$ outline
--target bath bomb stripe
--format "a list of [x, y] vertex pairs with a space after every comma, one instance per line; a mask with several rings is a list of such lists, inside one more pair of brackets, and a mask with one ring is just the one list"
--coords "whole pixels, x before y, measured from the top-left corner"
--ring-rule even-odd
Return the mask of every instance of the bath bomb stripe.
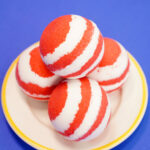
[[[63, 82], [56, 87], [52, 93], [50, 100], [49, 99], [48, 110], [49, 114], [52, 124], [56, 130], [66, 138], [66, 139], [79, 141], [89, 139], [95, 138], [97, 136], [104, 130], [107, 125], [110, 115], [110, 108], [108, 100], [106, 94], [96, 81], [87, 78], [83, 78], [81, 79], [71, 80], [67, 80]], [[63, 97], [62, 102], [59, 101], [61, 101], [61, 97]], [[59, 99], [58, 96], [58, 92], [59, 94]]]
[[79, 108], [76, 114], [76, 116], [72, 122], [71, 121], [70, 127], [66, 130], [62, 134], [66, 136], [69, 136], [74, 133], [77, 128], [79, 127], [82, 122], [82, 121], [84, 118], [86, 113], [87, 113], [89, 105], [90, 105], [91, 93], [91, 89], [89, 80], [85, 80], [85, 82], [82, 82], [80, 87], [77, 88], [81, 88], [81, 92], [82, 98], [78, 106]]
[[16, 71], [16, 78], [20, 87], [27, 95], [37, 99], [49, 99], [50, 95], [51, 92], [62, 79], [62, 78], [55, 75], [48, 70], [46, 66], [43, 62], [40, 55], [39, 48], [39, 44], [35, 44], [25, 50], [21, 55], [17, 64]]
[[[69, 126], [73, 120], [77, 110], [78, 106], [80, 103], [82, 98], [80, 86], [81, 86], [81, 82], [79, 80], [75, 81], [73, 80], [68, 83], [67, 84], [67, 95], [68, 93], [66, 101], [64, 108], [63, 108], [61, 113], [57, 116], [55, 120], [52, 120], [52, 124], [57, 128], [57, 131], [62, 132], [62, 133], [69, 128]], [[73, 105], [74, 103], [73, 107], [71, 107], [73, 102]], [[65, 121], [62, 125], [62, 123], [65, 119]], [[51, 109], [51, 105], [49, 105], [50, 107]], [[52, 97], [51, 102], [53, 99]], [[57, 107], [56, 104], [55, 107]], [[69, 117], [68, 115], [69, 112]], [[55, 111], [55, 108], [54, 109]]]
[[130, 65], [130, 61], [128, 59], [128, 63], [127, 66], [124, 71], [121, 75], [122, 76], [120, 76], [116, 78], [105, 81], [101, 81], [99, 82], [101, 86], [102, 85], [111, 85], [116, 83], [122, 81], [122, 79], [124, 79], [126, 77], [129, 70]]
[[[51, 22], [46, 28], [43, 32], [43, 33], [40, 40], [40, 49], [42, 58], [46, 65], [48, 66], [49, 70], [56, 74], [64, 77], [75, 78], [80, 75], [82, 77], [89, 73], [94, 67], [98, 65], [98, 64], [102, 58], [102, 57], [98, 57], [103, 54], [103, 38], [99, 30], [95, 24], [91, 21], [87, 19], [80, 16], [74, 15], [67, 15], [58, 18]], [[62, 28], [61, 24], [66, 25], [64, 26]], [[58, 33], [62, 31], [62, 34]], [[65, 27], [66, 26], [67, 29], [64, 29]], [[88, 72], [85, 71], [88, 69]], [[53, 45], [53, 41], [55, 41], [54, 43]], [[92, 66], [93, 64], [94, 63], [94, 66]], [[58, 42], [57, 40], [58, 37]]]
[[[103, 56], [104, 52], [104, 46], [102, 37], [100, 34], [99, 39], [99, 43], [96, 48], [94, 54], [93, 52], [93, 56], [90, 58], [89, 59], [86, 63], [85, 61], [85, 57], [87, 59], [90, 52], [90, 48], [87, 50], [84, 51], [87, 52], [82, 55], [81, 54], [79, 58], [81, 62], [85, 62], [85, 63], [80, 69], [79, 71], [77, 68], [76, 66], [76, 68], [78, 71], [74, 73], [70, 74], [66, 76], [63, 77], [70, 78], [80, 78], [86, 76], [88, 74], [97, 67], [98, 62], [100, 62]], [[75, 66], [77, 61], [74, 62], [76, 63], [72, 64]], [[72, 68], [70, 65], [70, 69]]]
[[[73, 48], [71, 52], [67, 54], [67, 53], [61, 57], [54, 63], [51, 66], [51, 64], [47, 66], [51, 69], [51, 71], [59, 70], [63, 68], [64, 68], [72, 63], [78, 56], [82, 54], [84, 50], [88, 45], [92, 37], [94, 28], [91, 22], [86, 19], [86, 25], [84, 26], [87, 26], [85, 31], [83, 30], [81, 31], [84, 31], [82, 37], [81, 35], [82, 39], [81, 37], [78, 42], [80, 43], [76, 43], [75, 47], [76, 45], [76, 47]], [[68, 60], [70, 61], [65, 61]], [[72, 37], [72, 34], [71, 35]]]
[[[78, 129], [76, 129], [75, 133], [72, 135], [68, 137], [64, 137], [67, 139], [76, 140], [76, 141], [80, 141], [82, 140], [87, 141], [89, 136], [96, 130], [98, 126], [104, 130], [106, 126], [104, 128], [102, 124], [102, 127], [101, 125], [99, 121], [100, 120], [102, 119], [103, 121], [103, 114], [105, 114], [106, 106], [109, 110], [110, 108], [107, 107], [108, 104], [107, 97], [105, 97], [101, 94], [103, 94], [106, 92], [102, 93], [101, 89], [102, 90], [96, 82], [96, 84], [92, 82], [91, 81], [92, 87], [91, 85], [92, 94], [93, 94], [91, 98], [91, 102], [88, 110], [86, 114], [85, 113], [85, 118], [84, 118], [82, 123]], [[97, 135], [101, 134], [98, 131]], [[99, 94], [97, 88], [99, 88]], [[107, 122], [105, 122], [105, 125], [107, 125]], [[93, 112], [93, 108], [94, 110], [96, 112]], [[92, 137], [95, 138], [95, 137], [96, 136]], [[93, 116], [95, 117], [90, 117]], [[105, 99], [102, 99], [103, 98]], [[109, 111], [110, 113], [110, 110]], [[107, 116], [108, 118], [108, 115]]]
[[[91, 67], [90, 67], [81, 74], [80, 75], [76, 76], [76, 78], [80, 78], [87, 75], [87, 74], [91, 73], [93, 70], [95, 70], [96, 67], [97, 67], [97, 64], [99, 62], [99, 60], [101, 60], [103, 56], [104, 53], [104, 43], [102, 47], [102, 51], [101, 54], [98, 56], [98, 58], [96, 59], [96, 61], [94, 61], [94, 59], [92, 58], [90, 60], [87, 64], [91, 61], [94, 63], [91, 65]], [[85, 65], [84, 67], [87, 67], [87, 65]], [[96, 57], [96, 53], [95, 53], [95, 57]], [[94, 61], [94, 62], [93, 61]]]
[[29, 57], [30, 61], [29, 64], [32, 72], [34, 72], [41, 77], [51, 77], [55, 75], [49, 71], [46, 66], [42, 61], [39, 50], [39, 47], [37, 47], [31, 51], [30, 54], [30, 59]]
[[121, 81], [114, 84], [108, 85], [104, 85], [102, 86], [105, 90], [106, 91], [109, 93], [114, 91], [120, 89], [120, 88], [123, 84], [123, 82], [124, 84], [127, 79], [129, 75], [129, 73], [127, 73], [123, 79]]
[[105, 47], [104, 54], [103, 58], [98, 67], [92, 72], [87, 76], [98, 81], [100, 85], [102, 85], [105, 91], [106, 90], [107, 92], [111, 92], [114, 90], [119, 88], [125, 81], [128, 75], [130, 66], [130, 62], [126, 51], [124, 47], [118, 42], [114, 40], [108, 38], [104, 38]]
[[[25, 86], [26, 87], [33, 86], [34, 90], [35, 88], [36, 90], [36, 87], [34, 88], [35, 85], [33, 84], [28, 84], [30, 85], [26, 84], [28, 85], [24, 85], [24, 83], [21, 83], [19, 84], [24, 86], [21, 87], [21, 85], [20, 87], [20, 88], [25, 94], [34, 99], [41, 100], [48, 100], [50, 96], [49, 94], [44, 94], [46, 95], [32, 93], [32, 94], [27, 91], [28, 90], [30, 88], [27, 88], [23, 89], [22, 87]], [[52, 88], [48, 90], [52, 91], [53, 90], [51, 89], [56, 87], [52, 87]], [[27, 89], [26, 91], [25, 89], [26, 89]], [[19, 80], [18, 81], [19, 83]], [[21, 82], [21, 81], [20, 80], [20, 82]]]
[[108, 104], [107, 97], [104, 90], [102, 89], [101, 88], [102, 94], [102, 100], [101, 105], [99, 109], [97, 117], [95, 121], [91, 127], [88, 131], [88, 132], [83, 135], [83, 136], [76, 140], [79, 141], [85, 139], [85, 141], [96, 137], [97, 136], [104, 130], [109, 120], [110, 114], [110, 105]]
[[[45, 56], [50, 53], [51, 53], [51, 54], [55, 52], [55, 48], [59, 49], [59, 45], [62, 43], [64, 43], [64, 47], [65, 47], [65, 43], [64, 42], [66, 41], [66, 37], [68, 33], [70, 30], [70, 24], [69, 24], [72, 20], [71, 15], [67, 15], [63, 17], [59, 17], [59, 19], [56, 19], [49, 24], [43, 32], [41, 38], [40, 42], [40, 46], [42, 50], [41, 53], [44, 57]], [[57, 41], [55, 36], [55, 35], [57, 35]], [[60, 30], [56, 29], [58, 28], [62, 29]], [[72, 37], [68, 37], [69, 40]], [[49, 41], [54, 41], [52, 42]], [[61, 25], [60, 23], [61, 21]], [[45, 40], [46, 39], [48, 40]], [[62, 50], [62, 47], [61, 48]]]
[[[92, 126], [95, 121], [98, 114], [98, 111], [101, 106], [101, 100], [102, 96], [101, 92], [100, 87], [97, 83], [98, 82], [92, 82], [94, 81], [90, 80], [89, 79], [91, 87], [91, 91], [92, 95], [91, 93], [90, 104], [88, 110], [85, 114], [85, 117], [84, 117], [82, 122], [80, 126], [79, 125], [79, 129], [78, 127], [72, 136], [71, 134], [68, 138], [68, 139], [75, 140], [76, 140], [81, 137], [88, 132], [88, 131]], [[93, 108], [94, 110], [96, 112], [93, 112]], [[94, 117], [91, 117], [92, 116]]]
[[22, 91], [29, 96], [33, 97], [31, 98], [47, 99], [50, 97], [50, 96], [49, 92], [53, 91], [51, 90], [54, 89], [54, 86], [47, 87], [43, 88], [35, 84], [31, 83], [25, 83], [25, 82], [21, 80], [18, 69], [18, 65], [17, 64], [16, 73], [16, 78]]

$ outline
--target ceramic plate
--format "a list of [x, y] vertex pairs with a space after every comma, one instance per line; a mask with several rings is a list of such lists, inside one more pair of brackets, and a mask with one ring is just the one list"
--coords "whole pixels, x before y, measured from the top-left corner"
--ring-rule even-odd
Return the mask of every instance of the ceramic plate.
[[122, 142], [130, 136], [135, 130], [141, 121], [144, 115], [146, 109], [148, 98], [147, 84], [143, 73], [140, 67], [134, 58], [129, 54], [131, 65], [129, 76], [126, 82], [123, 87], [119, 90], [109, 94], [111, 105], [111, 111], [112, 113], [110, 122], [108, 126], [105, 130], [102, 135], [91, 141], [87, 142], [73, 142], [65, 140], [63, 137], [55, 132], [50, 123], [47, 110], [47, 102], [36, 101], [28, 97], [22, 93], [18, 87], [15, 77], [15, 68], [19, 57], [14, 61], [8, 70], [3, 83], [2, 90], [2, 105], [5, 116], [8, 122], [11, 127], [20, 138], [33, 147], [37, 149], [45, 150], [49, 150], [53, 149], [58, 150], [88, 150], [93, 149], [97, 150], [102, 149], [110, 149], [116, 146]]

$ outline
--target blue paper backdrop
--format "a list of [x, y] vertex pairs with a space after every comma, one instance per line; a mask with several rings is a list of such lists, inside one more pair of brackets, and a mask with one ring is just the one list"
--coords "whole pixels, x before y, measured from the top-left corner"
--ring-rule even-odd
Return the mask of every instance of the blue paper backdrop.
[[[39, 40], [42, 32], [46, 25], [55, 18], [62, 15], [69, 14], [78, 14], [86, 17], [96, 22], [104, 36], [110, 37], [115, 39], [119, 41], [124, 45], [126, 49], [130, 51], [140, 63], [146, 75], [149, 86], [150, 84], [150, 17], [150, 0], [82, 0], [16, 0], [0, 0], [0, 89], [5, 74], [8, 68], [11, 63], [18, 55], [23, 50], [33, 43]], [[150, 134], [150, 104], [148, 104], [148, 108], [142, 122], [136, 131], [124, 142], [115, 148], [114, 150], [150, 150], [150, 144], [149, 140]], [[16, 136], [7, 124], [4, 116], [2, 112], [2, 108], [0, 106], [0, 150], [33, 150], [33, 149]]]

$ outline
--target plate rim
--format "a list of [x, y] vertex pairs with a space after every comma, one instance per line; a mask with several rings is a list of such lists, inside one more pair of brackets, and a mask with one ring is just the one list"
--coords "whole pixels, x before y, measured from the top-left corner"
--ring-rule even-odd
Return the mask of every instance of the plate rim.
[[[146, 78], [142, 69], [139, 64], [133, 56], [128, 52], [128, 53], [130, 59], [134, 64], [140, 76], [142, 83], [143, 94], [142, 98], [142, 102], [140, 110], [136, 118], [128, 130], [127, 130], [120, 136], [111, 142], [107, 144], [100, 147], [98, 147], [94, 149], [91, 150], [94, 150], [109, 149], [113, 148], [121, 143], [129, 137], [136, 129], [142, 120], [142, 119], [144, 116], [146, 109], [148, 101], [148, 88], [146, 80]], [[10, 74], [12, 70], [15, 66], [17, 63], [19, 59], [20, 54], [12, 63], [9, 68], [4, 78], [2, 86], [1, 95], [1, 100], [3, 112], [8, 123], [14, 132], [26, 143], [35, 148], [45, 150], [54, 150], [51, 148], [49, 148], [38, 143], [34, 141], [24, 134], [17, 126], [14, 122], [9, 113], [6, 102], [6, 90], [7, 82], [9, 78]], [[35, 44], [37, 44], [36, 42]]]

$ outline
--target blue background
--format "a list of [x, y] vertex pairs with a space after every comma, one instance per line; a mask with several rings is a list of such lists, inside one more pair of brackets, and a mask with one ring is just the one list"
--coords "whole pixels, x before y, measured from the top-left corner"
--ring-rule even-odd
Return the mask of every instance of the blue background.
[[[33, 43], [39, 40], [42, 32], [46, 25], [55, 18], [62, 15], [69, 14], [78, 14], [88, 18], [96, 22], [102, 33], [105, 36], [113, 38], [121, 42], [135, 57], [141, 65], [147, 77], [148, 85], [150, 85], [150, 41], [150, 0], [82, 0], [44, 0], [40, 1], [36, 0], [0, 0], [0, 89], [5, 74], [9, 66], [16, 57], [23, 50]], [[124, 142], [115, 148], [113, 150], [150, 150], [150, 104], [148, 104], [147, 110], [142, 122], [136, 131]], [[0, 108], [0, 150], [33, 150], [33, 149], [16, 136], [7, 123], [3, 114], [1, 106]]]

